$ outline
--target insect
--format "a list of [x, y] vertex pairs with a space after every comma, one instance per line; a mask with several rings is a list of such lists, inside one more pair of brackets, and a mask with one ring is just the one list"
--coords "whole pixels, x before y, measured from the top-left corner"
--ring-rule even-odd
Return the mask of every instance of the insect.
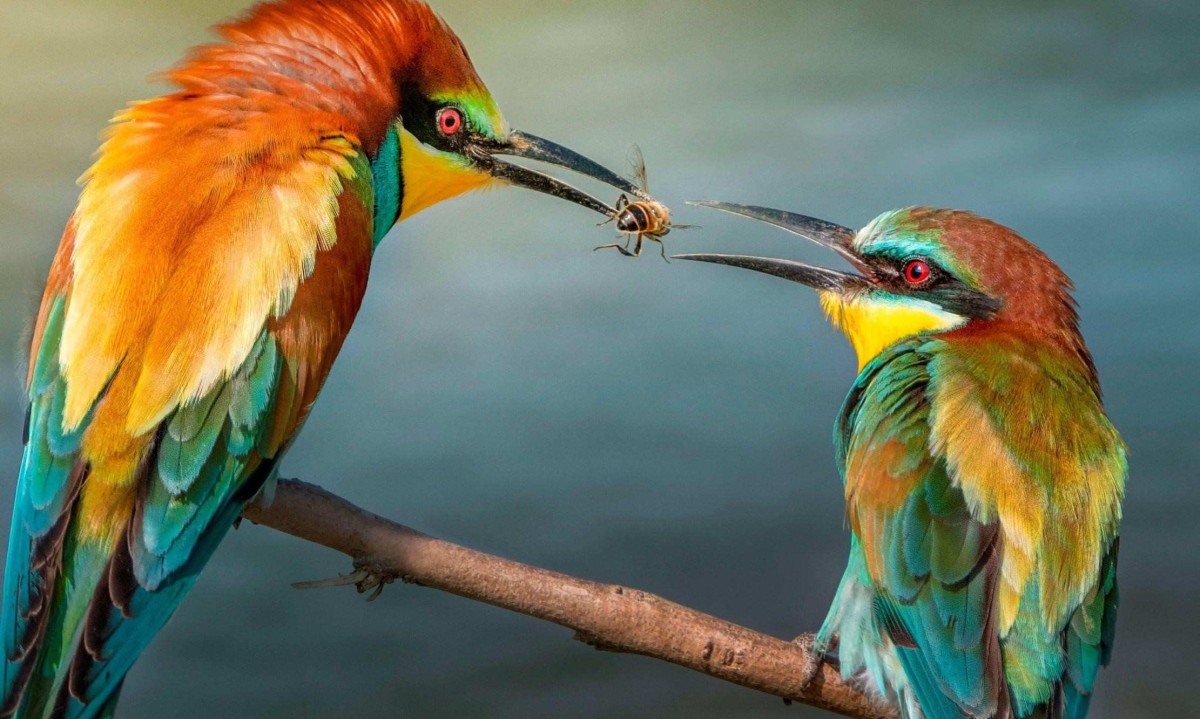
[[[630, 163], [634, 171], [634, 180], [639, 189], [635, 194], [636, 200], [632, 201], [623, 193], [617, 201], [614, 214], [602, 225], [615, 222], [618, 231], [626, 235], [624, 243], [613, 243], [597, 247], [593, 250], [615, 248], [623, 255], [630, 257], [640, 256], [645, 238], [659, 243], [662, 256], [666, 261], [665, 248], [661, 240], [673, 229], [688, 229], [696, 226], [690, 225], [675, 225], [670, 222], [670, 211], [665, 205], [654, 200], [649, 194], [645, 162], [640, 148], [635, 144], [630, 151]], [[635, 243], [633, 249], [628, 249], [631, 242]]]

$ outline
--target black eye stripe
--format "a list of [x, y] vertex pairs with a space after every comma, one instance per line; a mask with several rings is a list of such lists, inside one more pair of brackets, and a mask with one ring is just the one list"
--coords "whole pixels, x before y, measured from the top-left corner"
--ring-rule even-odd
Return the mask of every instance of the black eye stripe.
[[[401, 119], [405, 129], [423, 143], [445, 151], [460, 152], [471, 133], [470, 121], [466, 113], [458, 106], [436, 102], [421, 94], [415, 85], [402, 86], [401, 105]], [[444, 134], [439, 127], [442, 112], [452, 107], [458, 111], [460, 125], [454, 134]]]
[[[927, 256], [915, 255], [900, 257], [893, 255], [874, 254], [862, 257], [874, 272], [874, 277], [885, 291], [903, 295], [915, 296], [934, 303], [952, 313], [975, 319], [990, 319], [1004, 307], [1002, 301], [968, 285]], [[924, 262], [928, 274], [925, 280], [917, 284], [910, 283], [906, 276], [906, 270], [913, 261]]]

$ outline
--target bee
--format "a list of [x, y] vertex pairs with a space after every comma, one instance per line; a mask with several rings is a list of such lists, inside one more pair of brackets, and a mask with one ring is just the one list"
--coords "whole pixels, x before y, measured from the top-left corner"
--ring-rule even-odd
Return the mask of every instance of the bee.
[[[626, 236], [624, 243], [615, 243], [599, 246], [593, 250], [616, 248], [623, 256], [634, 257], [640, 256], [645, 238], [659, 243], [662, 256], [666, 261], [665, 248], [661, 240], [673, 229], [688, 229], [696, 226], [690, 225], [676, 225], [671, 223], [670, 210], [663, 204], [653, 199], [649, 194], [645, 162], [640, 148], [635, 144], [630, 151], [630, 163], [634, 172], [634, 181], [639, 189], [635, 193], [636, 200], [632, 201], [623, 193], [617, 201], [614, 214], [602, 225], [615, 222], [617, 230]], [[628, 248], [631, 242], [635, 243], [633, 249]]]

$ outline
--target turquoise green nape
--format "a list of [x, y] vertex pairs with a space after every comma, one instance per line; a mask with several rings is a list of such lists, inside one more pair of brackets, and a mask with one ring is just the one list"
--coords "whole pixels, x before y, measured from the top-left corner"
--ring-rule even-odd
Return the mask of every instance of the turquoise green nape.
[[400, 213], [403, 190], [400, 163], [400, 147], [397, 127], [393, 125], [389, 129], [379, 150], [378, 155], [370, 164], [372, 172], [375, 197], [373, 219], [373, 242], [376, 247], [393, 227]]

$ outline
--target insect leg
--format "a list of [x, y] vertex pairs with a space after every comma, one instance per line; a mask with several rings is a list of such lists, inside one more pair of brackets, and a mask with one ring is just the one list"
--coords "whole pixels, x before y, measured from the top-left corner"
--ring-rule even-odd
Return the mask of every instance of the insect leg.
[[662, 241], [661, 236], [656, 236], [652, 235], [649, 237], [660, 245], [660, 253], [662, 258], [665, 262], [670, 263], [670, 262], [665, 253], [665, 243]]
[[610, 248], [618, 250], [622, 255], [632, 257], [636, 255], [618, 243], [613, 243], [609, 244], [603, 245], [594, 248], [593, 252], [603, 249], [610, 249]]
[[623, 210], [628, 206], [629, 201], [626, 195], [623, 192], [618, 199], [615, 206], [615, 212], [610, 215], [606, 221], [597, 224], [598, 227], [606, 225], [615, 221]]

